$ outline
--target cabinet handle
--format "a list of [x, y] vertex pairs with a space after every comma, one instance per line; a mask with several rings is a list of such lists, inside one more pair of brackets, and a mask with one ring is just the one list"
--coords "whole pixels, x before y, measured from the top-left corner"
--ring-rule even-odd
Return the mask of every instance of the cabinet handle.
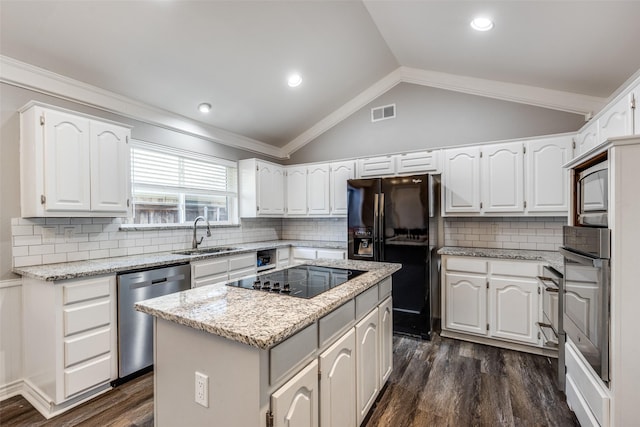
[[46, 204], [46, 197], [45, 195], [41, 195], [40, 200], [42, 205]]

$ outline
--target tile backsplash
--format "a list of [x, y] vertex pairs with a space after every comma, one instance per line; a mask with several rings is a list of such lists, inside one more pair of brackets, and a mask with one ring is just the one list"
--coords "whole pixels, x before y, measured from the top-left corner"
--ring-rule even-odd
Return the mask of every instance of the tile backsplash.
[[[101, 258], [162, 252], [190, 248], [192, 240], [192, 228], [182, 228], [162, 230], [120, 230], [121, 218], [12, 218], [13, 266], [17, 267], [85, 260]], [[202, 247], [282, 239], [282, 219], [243, 219], [240, 226], [218, 227], [211, 228], [212, 236], [204, 239]], [[206, 232], [199, 227], [197, 236], [202, 237]]]
[[444, 218], [444, 246], [515, 249], [538, 250], [547, 250], [556, 251], [562, 243], [562, 228], [567, 222], [566, 217], [538, 217], [534, 218], [526, 217], [464, 218]]
[[[13, 218], [12, 226], [13, 264], [17, 267], [152, 253], [186, 249], [191, 246], [192, 228], [184, 228], [161, 230], [120, 230], [121, 220], [117, 218]], [[562, 226], [566, 224], [566, 217], [530, 218], [444, 218], [444, 246], [541, 250], [556, 250], [562, 244]], [[212, 228], [212, 237], [203, 239], [203, 247], [282, 239], [293, 240], [310, 240], [347, 241], [347, 218], [304, 218], [262, 219], [242, 219], [239, 226]], [[204, 235], [204, 231], [199, 228], [198, 236]]]

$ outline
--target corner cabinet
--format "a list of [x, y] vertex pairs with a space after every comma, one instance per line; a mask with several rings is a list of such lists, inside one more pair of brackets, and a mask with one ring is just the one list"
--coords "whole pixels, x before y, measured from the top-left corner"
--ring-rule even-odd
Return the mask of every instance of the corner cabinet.
[[22, 217], [91, 216], [113, 217], [129, 215], [130, 187], [130, 150], [129, 146], [130, 128], [120, 124], [103, 120], [43, 104], [29, 103], [21, 111], [20, 167], [21, 171], [21, 213]]
[[285, 202], [284, 183], [285, 171], [283, 167], [279, 165], [255, 159], [246, 159], [238, 161], [239, 181], [240, 216], [249, 218], [262, 217], [282, 217], [285, 212]]
[[535, 261], [500, 260], [476, 257], [465, 257], [445, 255], [443, 259], [442, 280], [445, 288], [442, 297], [443, 327], [443, 335], [488, 344], [541, 353], [543, 345], [542, 337], [538, 333], [537, 323], [543, 321], [538, 277], [543, 266]]
[[480, 214], [490, 216], [535, 216], [566, 215], [568, 208], [567, 172], [562, 167], [572, 156], [572, 138], [567, 135], [541, 138], [475, 147], [466, 147], [444, 150], [444, 170], [442, 198], [443, 216], [464, 216]]

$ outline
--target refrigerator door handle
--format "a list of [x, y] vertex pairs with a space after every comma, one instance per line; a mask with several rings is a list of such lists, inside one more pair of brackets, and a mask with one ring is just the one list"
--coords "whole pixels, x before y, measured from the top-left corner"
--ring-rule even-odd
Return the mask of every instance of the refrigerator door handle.
[[384, 227], [385, 221], [385, 193], [380, 193], [379, 203], [378, 230], [378, 239], [379, 243], [378, 260], [383, 261], [385, 260], [385, 256], [384, 249], [385, 243], [384, 241], [385, 237], [384, 233], [385, 233]]
[[377, 192], [374, 196], [374, 219], [373, 242], [373, 260], [378, 262], [379, 258], [379, 195]]

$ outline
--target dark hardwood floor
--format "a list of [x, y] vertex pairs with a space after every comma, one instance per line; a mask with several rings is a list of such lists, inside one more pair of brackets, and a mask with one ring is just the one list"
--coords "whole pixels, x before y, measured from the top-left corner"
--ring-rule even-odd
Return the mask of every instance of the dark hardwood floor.
[[[528, 354], [438, 337], [430, 342], [407, 337], [394, 336], [394, 371], [383, 393], [369, 415], [365, 427], [486, 426], [580, 426], [566, 404], [563, 394], [556, 390], [554, 382], [556, 360]], [[0, 402], [0, 426], [153, 426], [153, 375], [149, 373], [50, 420], [45, 420], [21, 395]]]

